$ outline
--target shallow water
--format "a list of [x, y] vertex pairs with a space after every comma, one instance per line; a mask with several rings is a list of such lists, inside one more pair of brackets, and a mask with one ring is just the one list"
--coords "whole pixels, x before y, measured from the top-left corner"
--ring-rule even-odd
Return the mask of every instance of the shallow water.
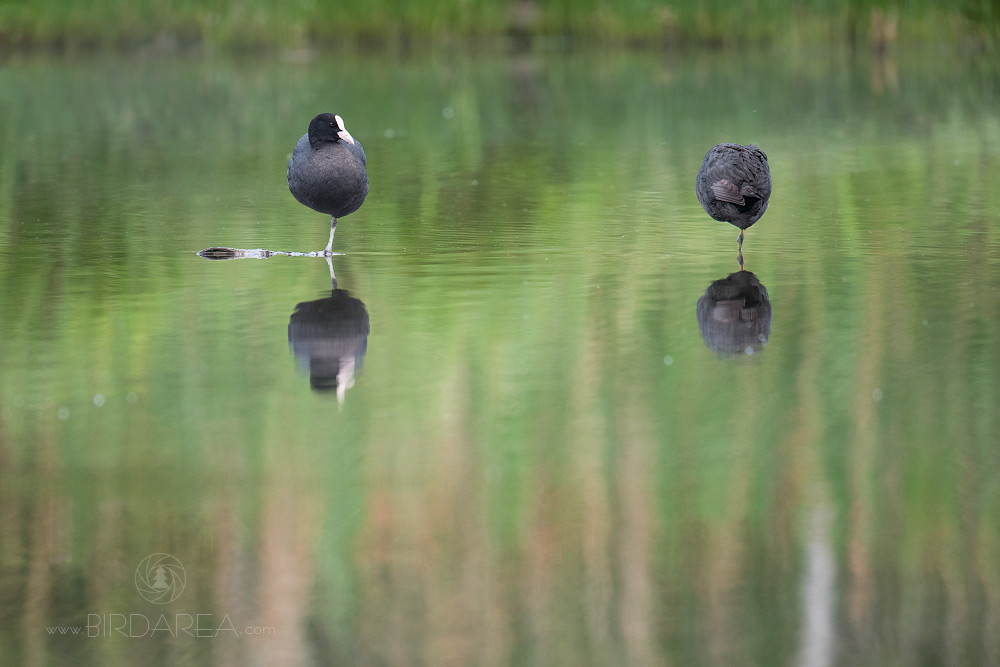
[[[994, 664], [1000, 661], [1000, 211], [998, 69], [941, 51], [871, 61], [838, 53], [758, 54], [738, 62], [719, 54], [545, 54], [511, 57], [317, 57], [311, 62], [159, 59], [12, 59], [0, 65], [0, 643], [3, 664], [484, 664]], [[209, 246], [313, 252], [326, 244], [329, 220], [295, 202], [285, 187], [285, 160], [314, 113], [335, 110], [367, 150], [372, 191], [363, 208], [338, 224], [332, 267], [311, 256], [209, 261], [194, 254]], [[697, 306], [712, 284], [736, 272], [736, 228], [709, 219], [694, 197], [694, 177], [707, 148], [720, 141], [757, 142], [769, 155], [775, 189], [766, 216], [746, 233], [745, 264], [764, 288], [745, 297], [743, 328], [732, 324], [733, 295]]]

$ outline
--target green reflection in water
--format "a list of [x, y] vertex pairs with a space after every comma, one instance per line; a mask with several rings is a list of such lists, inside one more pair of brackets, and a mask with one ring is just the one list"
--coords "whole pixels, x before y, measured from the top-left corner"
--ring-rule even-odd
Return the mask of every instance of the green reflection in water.
[[[998, 401], [1000, 315], [997, 72], [918, 54], [872, 63], [808, 52], [792, 63], [704, 54], [396, 60], [340, 57], [330, 63], [13, 60], [0, 71], [0, 447], [2, 454], [0, 640], [11, 664], [56, 662], [189, 664], [274, 658], [283, 662], [368, 663], [699, 664], [997, 662], [1000, 640]], [[368, 152], [372, 192], [364, 207], [338, 225], [336, 277], [371, 317], [363, 368], [343, 400], [313, 391], [289, 351], [289, 324], [298, 304], [330, 296], [326, 263], [302, 257], [208, 263], [193, 252], [211, 245], [315, 251], [325, 243], [328, 219], [294, 203], [284, 184], [285, 159], [313, 114], [322, 108], [339, 112]], [[693, 195], [694, 176], [707, 147], [720, 140], [760, 143], [770, 156], [775, 187], [768, 213], [747, 235], [745, 256], [774, 306], [768, 346], [749, 356], [720, 356], [702, 341], [694, 309], [710, 284], [737, 269], [735, 229], [707, 218]], [[90, 639], [51, 635], [46, 627], [118, 622], [110, 614], [160, 615], [228, 617], [239, 631], [198, 642], [160, 632], [152, 642], [111, 634]], [[135, 566], [160, 551], [185, 564], [186, 590], [166, 607], [145, 602], [135, 590]]]

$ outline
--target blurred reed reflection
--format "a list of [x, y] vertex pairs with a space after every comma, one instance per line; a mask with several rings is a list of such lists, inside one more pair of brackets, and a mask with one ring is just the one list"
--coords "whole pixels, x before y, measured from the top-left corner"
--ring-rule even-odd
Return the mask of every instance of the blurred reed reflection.
[[367, 348], [367, 339], [370, 331], [369, 318], [365, 304], [345, 290], [337, 288], [334, 280], [334, 287], [329, 297], [297, 304], [288, 324], [288, 341], [301, 369], [309, 374], [312, 390], [319, 392], [335, 391], [338, 403], [343, 405], [347, 389], [352, 388]]
[[723, 354], [752, 354], [766, 346], [770, 335], [772, 310], [767, 291], [753, 272], [742, 270], [713, 282], [697, 302], [696, 312], [700, 333], [706, 345], [716, 352]]

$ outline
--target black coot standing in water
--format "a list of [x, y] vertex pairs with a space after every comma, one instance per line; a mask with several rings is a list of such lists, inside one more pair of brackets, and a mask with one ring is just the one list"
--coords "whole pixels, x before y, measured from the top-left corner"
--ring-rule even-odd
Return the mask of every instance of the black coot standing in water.
[[358, 210], [364, 201], [369, 189], [366, 167], [366, 157], [362, 146], [348, 133], [340, 116], [328, 113], [323, 113], [315, 117], [310, 123], [307, 133], [300, 138], [288, 163], [287, 180], [290, 191], [299, 202], [315, 210], [332, 216], [330, 238], [324, 254], [331, 255], [337, 219]]
[[696, 180], [696, 191], [699, 201], [707, 213], [714, 219], [731, 223], [741, 229], [739, 237], [740, 259], [745, 230], [754, 224], [766, 211], [771, 190], [771, 178], [766, 154], [755, 145], [744, 146], [738, 144], [727, 143], [714, 146], [706, 155]]

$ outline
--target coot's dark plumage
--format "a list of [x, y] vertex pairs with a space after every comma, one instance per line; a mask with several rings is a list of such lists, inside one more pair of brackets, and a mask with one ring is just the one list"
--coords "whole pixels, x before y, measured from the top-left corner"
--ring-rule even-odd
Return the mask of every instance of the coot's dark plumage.
[[327, 255], [332, 254], [332, 246], [337, 219], [356, 211], [363, 203], [369, 190], [365, 154], [361, 145], [348, 133], [340, 116], [328, 113], [315, 116], [309, 125], [308, 132], [298, 140], [288, 164], [287, 179], [290, 191], [299, 202], [315, 210], [332, 216], [330, 239], [325, 251]]
[[766, 154], [755, 145], [746, 146], [730, 143], [715, 145], [706, 155], [696, 181], [696, 191], [699, 201], [707, 213], [716, 220], [728, 222], [740, 228], [739, 242], [742, 247], [743, 231], [753, 225], [766, 211], [771, 190], [771, 178]]
[[707, 346], [719, 353], [732, 354], [751, 354], [767, 345], [771, 329], [772, 309], [766, 288], [752, 272], [741, 270], [711, 284], [697, 303], [696, 314], [701, 334]]

